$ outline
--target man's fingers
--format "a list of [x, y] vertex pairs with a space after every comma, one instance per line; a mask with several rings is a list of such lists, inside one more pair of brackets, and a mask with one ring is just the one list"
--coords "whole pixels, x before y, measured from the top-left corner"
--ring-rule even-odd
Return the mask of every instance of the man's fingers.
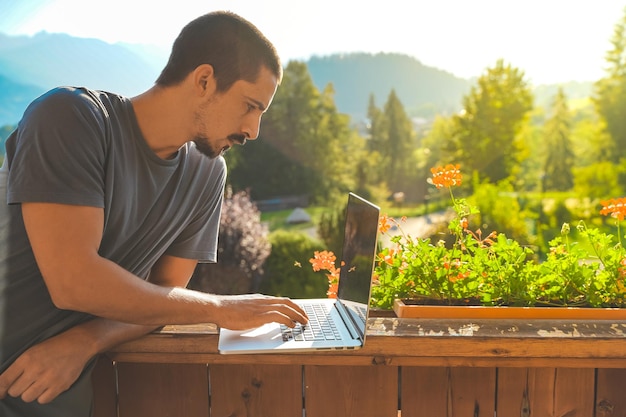
[[53, 400], [60, 394], [64, 391], [56, 389], [54, 389], [54, 390], [49, 388], [42, 393], [36, 398], [38, 403], [42, 404], [46, 404], [51, 402]]
[[17, 396], [22, 393], [20, 390], [17, 395], [13, 395], [13, 393], [20, 389], [15, 387], [16, 382], [22, 375], [23, 370], [19, 369], [16, 363], [12, 364], [5, 372], [0, 375], [0, 399], [5, 397], [7, 394], [11, 396]]
[[[296, 322], [288, 316], [277, 310], [272, 310], [274, 311], [269, 311], [265, 313], [265, 314], [261, 316], [263, 320], [263, 324], [271, 322], [279, 323], [291, 328], [295, 327]], [[304, 325], [305, 323], [300, 322]]]
[[26, 378], [20, 377], [9, 387], [8, 391], [8, 395], [15, 398], [20, 397], [26, 402], [33, 401], [26, 399], [31, 397], [27, 394], [25, 399], [24, 393], [32, 387], [32, 381], [28, 381]]
[[302, 324], [306, 324], [308, 322], [308, 318], [305, 312], [298, 306], [294, 303], [291, 302], [289, 305], [285, 304], [280, 304], [276, 305], [276, 311], [285, 316], [291, 323], [290, 327], [294, 326], [297, 321]]
[[0, 375], [0, 399], [6, 398], [5, 397], [10, 386], [10, 382], [7, 381], [5, 377], [4, 379], [4, 375]]
[[61, 393], [65, 391], [68, 387], [63, 385], [61, 381], [55, 381], [55, 383], [51, 383], [47, 377], [42, 375], [35, 379], [27, 378], [23, 375], [13, 383], [8, 390], [8, 394], [13, 397], [19, 397], [25, 402], [31, 402], [36, 401], [42, 404], [49, 403]]
[[236, 296], [223, 296], [221, 299], [222, 306], [229, 312], [217, 324], [223, 327], [235, 330], [240, 330], [258, 327], [266, 323], [275, 322], [286, 325], [290, 327], [294, 327], [296, 323], [304, 324], [308, 323], [308, 317], [302, 308], [293, 301], [285, 297], [276, 297], [257, 294], [248, 294]]
[[296, 310], [290, 306], [282, 304], [274, 305], [275, 309], [267, 312], [268, 317], [268, 321], [279, 322], [277, 323], [283, 324], [289, 327], [294, 327], [298, 323], [304, 325], [309, 322], [305, 312], [300, 309]]
[[19, 394], [17, 395], [11, 395], [17, 397], [19, 395], [24, 402], [31, 402], [37, 400], [44, 390], [38, 383], [33, 383]]
[[266, 301], [275, 306], [284, 314], [285, 314], [293, 320], [305, 324], [309, 321], [305, 311], [296, 303], [290, 299], [285, 297], [273, 297], [266, 300]]
[[300, 323], [304, 324], [309, 321], [306, 312], [297, 304], [291, 300], [287, 299], [288, 305], [292, 308], [299, 314], [300, 318], [302, 318], [306, 320], [305, 322]]

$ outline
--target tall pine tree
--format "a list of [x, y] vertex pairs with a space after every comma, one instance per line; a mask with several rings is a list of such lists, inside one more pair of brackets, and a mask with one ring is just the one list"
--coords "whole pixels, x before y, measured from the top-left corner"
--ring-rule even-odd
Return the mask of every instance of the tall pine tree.
[[595, 84], [594, 102], [598, 112], [605, 120], [607, 129], [613, 141], [611, 160], [615, 163], [626, 156], [626, 106], [626, 8], [624, 14], [615, 26], [613, 35], [611, 40], [612, 48], [606, 55], [606, 75]]
[[544, 132], [544, 136], [546, 147], [546, 157], [544, 165], [544, 172], [542, 182], [543, 191], [566, 191], [572, 188], [574, 184], [573, 174], [572, 170], [575, 160], [570, 137], [571, 131], [571, 118], [565, 95], [562, 88], [559, 88], [554, 100], [551, 117], [547, 120]]
[[377, 170], [381, 175], [381, 179], [392, 192], [410, 192], [411, 182], [415, 175], [417, 166], [414, 153], [416, 147], [415, 136], [410, 119], [407, 115], [395, 91], [392, 89], [382, 111], [376, 109], [371, 98], [368, 113], [370, 120], [370, 137], [369, 142], [370, 150], [380, 155], [380, 162]]

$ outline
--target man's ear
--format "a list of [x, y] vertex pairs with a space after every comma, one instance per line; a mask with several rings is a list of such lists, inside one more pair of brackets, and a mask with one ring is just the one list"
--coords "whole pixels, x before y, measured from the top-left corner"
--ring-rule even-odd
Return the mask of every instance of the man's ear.
[[216, 89], [216, 79], [215, 81], [213, 66], [209, 64], [201, 64], [194, 70], [193, 75], [194, 86], [199, 95], [204, 96], [210, 95], [214, 93]]

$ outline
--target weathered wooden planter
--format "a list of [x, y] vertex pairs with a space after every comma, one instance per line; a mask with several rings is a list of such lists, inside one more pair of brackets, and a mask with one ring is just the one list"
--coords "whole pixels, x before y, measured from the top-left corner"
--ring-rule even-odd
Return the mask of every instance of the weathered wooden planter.
[[469, 319], [527, 319], [580, 320], [626, 320], [626, 309], [614, 308], [589, 308], [567, 307], [503, 307], [481, 306], [458, 306], [424, 305], [408, 300], [395, 299], [393, 309], [397, 317], [404, 318]]

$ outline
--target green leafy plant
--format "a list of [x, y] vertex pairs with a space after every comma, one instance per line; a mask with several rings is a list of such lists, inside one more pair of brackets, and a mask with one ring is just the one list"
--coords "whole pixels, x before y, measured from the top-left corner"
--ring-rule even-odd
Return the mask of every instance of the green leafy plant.
[[[620, 238], [586, 226], [582, 221], [577, 224], [578, 235], [587, 241], [585, 245], [571, 239], [570, 224], [564, 223], [559, 236], [549, 242], [550, 250], [544, 262], [538, 262], [532, 249], [494, 231], [484, 237], [480, 229], [470, 230], [470, 218], [478, 213], [478, 209], [468, 204], [467, 200], [455, 198], [452, 188], [461, 184], [462, 178], [458, 164], [432, 169], [432, 184], [438, 188], [448, 188], [455, 216], [449, 221], [448, 228], [453, 238], [451, 245], [443, 241], [434, 242], [427, 238], [415, 238], [402, 232], [402, 222], [381, 215], [379, 227], [381, 233], [387, 233], [392, 226], [397, 226], [401, 233], [390, 238], [391, 243], [378, 254], [374, 277], [376, 284], [373, 289], [373, 307], [391, 308], [395, 299], [412, 299], [425, 304], [511, 306], [570, 306], [593, 307], [625, 307], [626, 254]], [[620, 224], [626, 214], [626, 198], [603, 201], [601, 215], [610, 215], [616, 219], [618, 237], [620, 236]]]
[[[474, 230], [470, 229], [470, 220], [480, 212], [465, 199], [455, 198], [452, 188], [461, 184], [462, 178], [459, 165], [449, 165], [431, 169], [433, 176], [430, 181], [436, 188], [448, 188], [454, 214], [447, 226], [452, 238], [435, 242], [428, 238], [415, 238], [401, 230], [405, 218], [398, 220], [382, 215], [379, 220], [379, 232], [386, 235], [392, 227], [400, 232], [389, 238], [390, 243], [378, 253], [373, 278], [375, 282], [372, 292], [372, 307], [391, 309], [395, 299], [410, 300], [418, 304], [453, 305], [577, 307], [626, 307], [626, 252], [622, 243], [620, 224], [626, 216], [626, 198], [603, 201], [600, 214], [616, 218], [617, 235], [603, 233], [595, 228], [588, 228], [582, 220], [576, 225], [579, 241], [572, 240], [570, 223], [564, 223], [558, 236], [549, 242], [549, 252], [545, 260], [540, 262], [533, 249], [494, 231], [484, 236], [480, 228]], [[326, 266], [319, 259], [335, 258], [331, 251], [323, 251], [310, 260], [316, 270], [326, 270], [329, 281], [329, 295], [338, 283], [331, 279], [335, 270], [334, 262]]]
[[306, 263], [312, 252], [322, 250], [324, 246], [320, 241], [302, 232], [281, 230], [270, 233], [271, 252], [264, 265], [264, 274], [259, 287], [259, 292], [270, 295], [282, 296], [294, 298], [315, 298], [324, 297], [327, 291], [325, 282], [319, 278], [315, 272], [309, 268], [301, 268], [302, 263]]

